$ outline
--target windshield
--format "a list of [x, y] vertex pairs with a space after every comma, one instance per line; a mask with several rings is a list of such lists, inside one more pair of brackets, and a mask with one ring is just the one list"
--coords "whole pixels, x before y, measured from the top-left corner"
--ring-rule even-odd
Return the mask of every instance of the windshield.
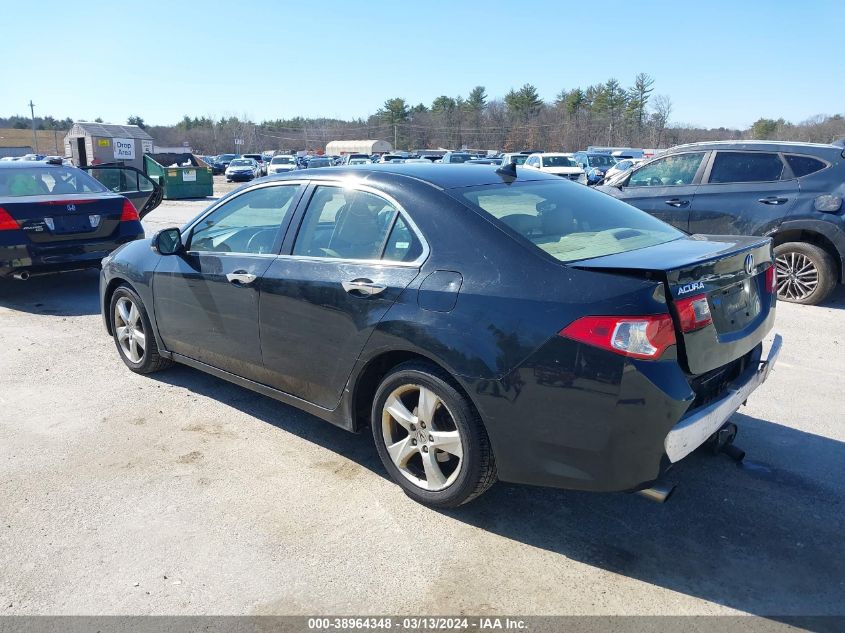
[[508, 158], [511, 160], [504, 162], [512, 162], [519, 166], [519, 165], [523, 165], [526, 161], [529, 155], [519, 155], [514, 155]]
[[294, 164], [292, 157], [283, 156], [281, 157], [275, 157], [271, 160], [271, 164]]
[[615, 159], [609, 155], [593, 155], [587, 157], [588, 162], [589, 166], [594, 167], [613, 167], [616, 163]]
[[231, 161], [230, 166], [252, 166], [254, 162], [252, 159], [236, 159]]
[[540, 181], [508, 184], [502, 183], [464, 189], [455, 193], [476, 208], [502, 222], [550, 255], [563, 262], [569, 262], [641, 249], [681, 238], [684, 234], [667, 224], [621, 201], [583, 186], [561, 181], [557, 182]]
[[452, 163], [462, 163], [475, 158], [471, 155], [467, 154], [451, 154], [449, 162]]
[[0, 197], [18, 197], [42, 195], [61, 195], [83, 193], [104, 192], [109, 191], [102, 184], [81, 170], [57, 167], [57, 168], [0, 169]]
[[236, 155], [232, 154], [224, 154], [219, 156], [218, 156], [216, 160], [219, 161], [230, 161], [235, 158], [236, 158]]
[[542, 158], [542, 163], [544, 167], [577, 167], [576, 161], [572, 158], [564, 156], [547, 156]]

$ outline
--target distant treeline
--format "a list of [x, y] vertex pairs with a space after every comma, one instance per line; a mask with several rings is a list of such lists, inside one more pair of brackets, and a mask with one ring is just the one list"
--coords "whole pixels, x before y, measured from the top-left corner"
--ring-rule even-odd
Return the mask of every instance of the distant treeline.
[[[302, 117], [254, 122], [245, 117], [232, 116], [219, 118], [185, 116], [175, 125], [147, 125], [140, 115], [129, 116], [127, 123], [143, 126], [159, 145], [178, 146], [187, 143], [197, 151], [210, 154], [270, 150], [321, 150], [331, 140], [382, 139], [395, 144], [396, 149], [447, 148], [493, 149], [508, 151], [527, 149], [574, 151], [592, 145], [661, 148], [688, 142], [744, 138], [826, 142], [845, 137], [845, 118], [842, 114], [818, 115], [799, 123], [760, 118], [748, 129], [713, 128], [707, 129], [672, 121], [672, 101], [667, 95], [653, 95], [654, 79], [641, 72], [627, 88], [614, 79], [585, 88], [562, 90], [551, 103], [541, 99], [535, 87], [530, 84], [511, 90], [501, 99], [489, 99], [484, 86], [476, 86], [465, 96], [439, 96], [430, 104], [411, 105], [401, 97], [388, 99], [379, 111], [365, 119], [346, 120]], [[52, 117], [37, 117], [37, 129], [67, 129], [74, 123], [69, 119], [59, 120]], [[0, 127], [29, 127], [32, 121], [27, 117], [0, 118]], [[235, 139], [243, 140], [243, 144], [235, 146]]]

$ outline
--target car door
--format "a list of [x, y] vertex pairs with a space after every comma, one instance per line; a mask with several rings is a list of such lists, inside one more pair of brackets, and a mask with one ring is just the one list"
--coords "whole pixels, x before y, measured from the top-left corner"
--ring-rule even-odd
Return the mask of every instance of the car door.
[[705, 164], [705, 159], [708, 153], [703, 151], [674, 154], [654, 160], [633, 171], [614, 195], [628, 203], [686, 232], [689, 226], [689, 213]]
[[142, 218], [160, 205], [163, 195], [161, 187], [139, 170], [131, 166], [113, 165], [98, 165], [94, 166], [83, 166], [79, 168], [84, 170], [113, 192], [118, 193], [129, 199]]
[[763, 235], [779, 225], [795, 204], [799, 191], [798, 182], [779, 153], [755, 151], [726, 151], [720, 150], [715, 153], [697, 190], [690, 209], [690, 232], [716, 234], [746, 234]]
[[264, 377], [259, 338], [259, 297], [263, 281], [262, 276], [279, 252], [283, 233], [304, 187], [300, 182], [255, 186], [224, 201], [192, 225], [183, 237], [185, 248], [182, 253], [162, 258], [154, 272], [153, 287], [155, 313], [160, 335], [168, 350], [250, 379], [261, 381]]
[[396, 202], [374, 190], [361, 186], [348, 188], [320, 183], [305, 194], [309, 201], [297, 215], [298, 232], [289, 236], [281, 256], [273, 262], [264, 277], [260, 304], [260, 333], [264, 363], [272, 386], [329, 410], [337, 406], [353, 366], [374, 328], [397, 298], [418, 274], [428, 250], [409, 217]]

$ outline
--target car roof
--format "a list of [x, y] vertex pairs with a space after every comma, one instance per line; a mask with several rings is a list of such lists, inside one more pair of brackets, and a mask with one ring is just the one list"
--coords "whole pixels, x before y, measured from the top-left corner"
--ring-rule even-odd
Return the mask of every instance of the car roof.
[[573, 156], [573, 153], [565, 152], [537, 152], [531, 155], [533, 156], [548, 157], [562, 156], [565, 157], [569, 157]]
[[825, 155], [829, 153], [842, 154], [843, 148], [837, 145], [805, 142], [776, 141], [762, 140], [724, 140], [722, 141], [710, 141], [684, 144], [671, 147], [662, 155], [693, 149], [708, 150], [729, 149], [786, 152], [793, 152], [817, 154], [821, 153]]
[[[386, 163], [355, 166], [343, 166], [320, 169], [309, 176], [313, 179], [335, 179], [340, 180], [353, 178], [373, 184], [394, 184], [407, 180], [426, 183], [440, 189], [451, 189], [501, 183], [505, 181], [512, 182], [547, 180], [559, 181], [561, 177], [536, 170], [516, 167], [516, 178], [512, 180], [507, 176], [498, 173], [495, 165], [438, 164], [410, 163]], [[309, 177], [307, 170], [272, 176], [271, 180], [301, 179]]]
[[5, 169], [39, 168], [43, 168], [47, 169], [54, 168], [63, 168], [67, 170], [68, 166], [66, 166], [49, 163], [45, 161], [0, 161], [0, 168]]

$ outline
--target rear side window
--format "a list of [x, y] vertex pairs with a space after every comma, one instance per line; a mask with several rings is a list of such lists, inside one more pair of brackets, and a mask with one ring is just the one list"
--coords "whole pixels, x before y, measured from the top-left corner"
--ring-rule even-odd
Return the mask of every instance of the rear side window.
[[824, 169], [827, 165], [823, 161], [807, 156], [786, 154], [785, 158], [791, 169], [795, 177], [799, 178]]
[[0, 170], [0, 196], [20, 197], [44, 195], [59, 195], [83, 193], [99, 193], [108, 191], [102, 184], [81, 170], [71, 168], [57, 167], [55, 168], [10, 168]]
[[709, 183], [731, 183], [764, 182], [776, 181], [780, 179], [783, 172], [784, 166], [779, 156], [773, 153], [753, 152], [720, 152], [716, 154], [711, 171]]
[[583, 186], [561, 181], [542, 181], [507, 184], [502, 183], [464, 189], [455, 194], [476, 208], [500, 221], [550, 255], [563, 262], [568, 262], [641, 249], [681, 238], [683, 233], [644, 212], [614, 198]]
[[330, 186], [318, 186], [309, 203], [294, 245], [293, 254], [301, 256], [364, 260], [413, 261], [422, 251], [422, 246], [399, 215], [395, 206], [383, 198], [369, 192]]

